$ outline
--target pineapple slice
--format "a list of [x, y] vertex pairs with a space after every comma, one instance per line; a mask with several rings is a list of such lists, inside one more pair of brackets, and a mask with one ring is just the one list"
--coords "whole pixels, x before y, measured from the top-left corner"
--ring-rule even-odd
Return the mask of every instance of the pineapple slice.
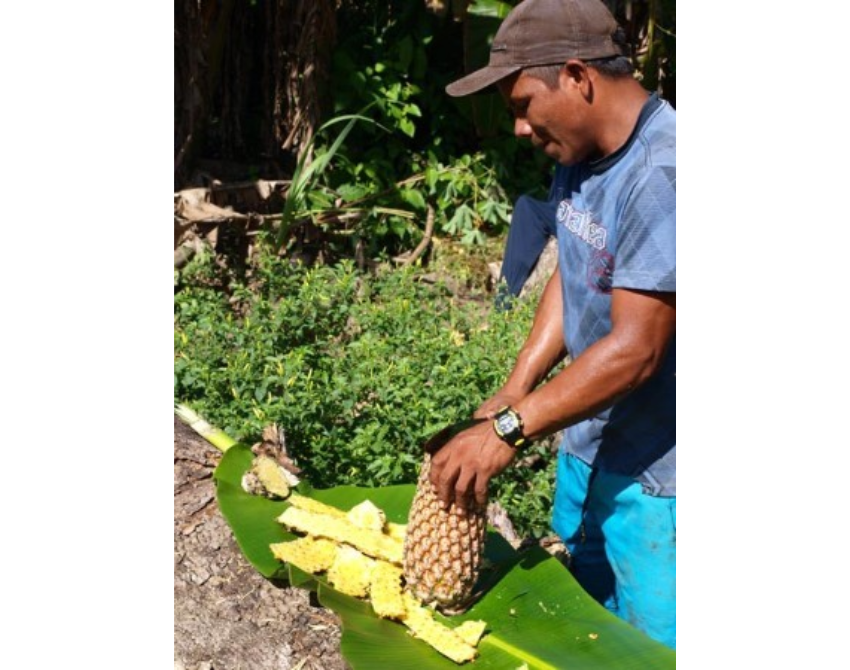
[[339, 509], [321, 502], [301, 495], [293, 492], [288, 499], [288, 502], [295, 507], [314, 513], [327, 515], [335, 518], [342, 519], [346, 519], [346, 513]]
[[286, 542], [276, 543], [269, 546], [275, 558], [284, 562], [290, 563], [307, 572], [314, 574], [328, 570], [333, 565], [338, 549], [337, 544], [329, 540], [307, 536]]
[[481, 620], [470, 620], [464, 622], [453, 631], [468, 644], [473, 646], [477, 646], [486, 628], [486, 622]]
[[435, 620], [430, 609], [424, 607], [409, 593], [405, 592], [403, 596], [406, 611], [403, 622], [412, 632], [415, 636], [423, 640], [439, 652], [457, 663], [462, 663], [473, 660], [477, 655], [477, 649], [465, 641], [452, 629]]
[[407, 524], [400, 524], [392, 522], [388, 522], [386, 525], [386, 533], [391, 537], [399, 540], [403, 542], [405, 538], [406, 530], [407, 532]]
[[251, 469], [243, 475], [242, 484], [243, 490], [254, 495], [258, 495], [272, 499], [285, 499], [290, 493], [290, 487], [284, 472], [283, 467], [272, 458], [265, 455], [261, 455], [254, 458]]
[[293, 529], [309, 534], [348, 544], [372, 557], [400, 565], [402, 560], [403, 546], [401, 542], [379, 532], [355, 527], [344, 515], [340, 518], [312, 512], [292, 506], [286, 509], [278, 518], [279, 522]]
[[384, 512], [370, 501], [366, 500], [351, 509], [346, 516], [354, 525], [360, 528], [382, 532], [386, 523], [386, 516]]
[[372, 579], [372, 574], [376, 565], [376, 561], [368, 557], [353, 547], [346, 545], [341, 545], [338, 550], [335, 559], [327, 572], [328, 581], [340, 592], [356, 597], [363, 598], [367, 596]]
[[401, 584], [402, 574], [401, 568], [384, 561], [379, 561], [372, 574], [372, 582], [370, 588], [370, 597], [373, 609], [378, 616], [384, 618], [402, 619], [406, 612], [402, 595], [402, 588]]

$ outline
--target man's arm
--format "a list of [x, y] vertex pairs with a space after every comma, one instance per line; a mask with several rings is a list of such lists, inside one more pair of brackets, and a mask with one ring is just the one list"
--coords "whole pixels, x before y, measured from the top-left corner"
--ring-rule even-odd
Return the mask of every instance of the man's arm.
[[612, 293], [612, 332], [592, 345], [547, 384], [519, 402], [515, 408], [524, 419], [525, 433], [530, 439], [537, 439], [597, 414], [612, 405], [655, 374], [663, 361], [664, 355], [675, 333], [675, 293], [661, 293], [620, 289], [614, 289]]
[[502, 407], [507, 404], [512, 405], [530, 393], [563, 358], [566, 354], [563, 336], [563, 309], [560, 276], [557, 267], [545, 288], [538, 305], [530, 332], [518, 356], [507, 381], [497, 393], [482, 404], [474, 414], [475, 418], [491, 418]]
[[[675, 333], [675, 294], [616, 289], [612, 293], [612, 332], [590, 347], [548, 382], [517, 401], [514, 407], [523, 418], [526, 436], [538, 439], [596, 414], [608, 407], [644, 382], [656, 372]], [[486, 422], [461, 433], [433, 457], [431, 478], [444, 505], [454, 501], [463, 506], [472, 495], [480, 502], [486, 502], [489, 480], [505, 469], [513, 459], [515, 451], [497, 437], [490, 422]], [[524, 373], [519, 361], [510, 377], [523, 389], [541, 368], [531, 364]], [[541, 360], [552, 348], [532, 349], [530, 361]], [[546, 320], [541, 323], [543, 342], [551, 327]]]

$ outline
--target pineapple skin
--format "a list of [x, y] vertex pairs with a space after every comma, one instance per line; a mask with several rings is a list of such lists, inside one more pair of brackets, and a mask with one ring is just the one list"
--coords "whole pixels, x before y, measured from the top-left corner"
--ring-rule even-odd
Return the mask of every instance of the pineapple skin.
[[403, 563], [405, 583], [415, 597], [424, 604], [432, 604], [444, 612], [461, 610], [470, 599], [477, 581], [483, 554], [486, 526], [486, 506], [474, 502], [468, 509], [461, 509], [453, 503], [448, 510], [444, 510], [429, 479], [431, 458], [426, 454], [421, 469], [405, 535]]

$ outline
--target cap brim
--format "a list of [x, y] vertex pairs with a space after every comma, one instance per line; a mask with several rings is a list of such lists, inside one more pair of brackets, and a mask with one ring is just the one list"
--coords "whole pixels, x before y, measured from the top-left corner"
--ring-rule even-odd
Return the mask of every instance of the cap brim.
[[488, 87], [500, 81], [521, 69], [521, 65], [511, 65], [509, 66], [487, 66], [472, 73], [446, 86], [446, 92], [453, 97], [459, 97], [468, 95], [479, 92]]

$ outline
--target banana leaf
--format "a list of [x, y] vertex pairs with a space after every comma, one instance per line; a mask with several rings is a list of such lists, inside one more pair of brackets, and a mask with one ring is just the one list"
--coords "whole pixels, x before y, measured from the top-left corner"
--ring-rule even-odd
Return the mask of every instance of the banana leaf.
[[[489, 567], [482, 576], [483, 596], [464, 614], [437, 618], [453, 628], [468, 619], [485, 620], [489, 626], [479, 645], [480, 656], [471, 664], [480, 669], [516, 670], [527, 666], [528, 670], [627, 668], [631, 670], [674, 670], [676, 653], [605, 610], [580, 587], [566, 567], [540, 548], [516, 553], [497, 533], [488, 532], [485, 555]], [[254, 456], [245, 445], [236, 445], [225, 452], [215, 472], [218, 504], [247, 560], [267, 578], [316, 591], [319, 602], [336, 613], [342, 621], [341, 653], [353, 670], [376, 670], [388, 668], [431, 670], [457, 668], [456, 664], [410, 634], [401, 623], [377, 618], [368, 603], [336, 591], [320, 576], [311, 575], [275, 559], [268, 545], [296, 537], [275, 520], [289, 504], [248, 494], [241, 487], [241, 478], [250, 467]], [[367, 498], [384, 510], [390, 522], [405, 523], [415, 490], [413, 484], [372, 489], [346, 486], [315, 490], [302, 482], [297, 488], [299, 493], [346, 510]]]

